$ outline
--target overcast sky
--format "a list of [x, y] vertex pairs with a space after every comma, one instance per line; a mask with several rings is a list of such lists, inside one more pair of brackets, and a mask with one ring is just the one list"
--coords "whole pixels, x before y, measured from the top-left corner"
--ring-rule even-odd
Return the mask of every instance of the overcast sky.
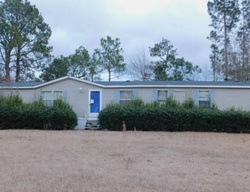
[[100, 39], [104, 38], [108, 35], [114, 38], [119, 38], [121, 42], [121, 46], [124, 50], [124, 55], [127, 63], [137, 52], [145, 49], [148, 53], [148, 47], [153, 47], [155, 43], [159, 43], [163, 37], [170, 40], [177, 50], [178, 55], [193, 63], [202, 67], [206, 66], [210, 67], [209, 59], [210, 49], [210, 42], [206, 38], [209, 34], [211, 28], [209, 27], [210, 19], [207, 12], [207, 0], [30, 0], [31, 4], [36, 6], [41, 13], [46, 23], [48, 23], [52, 30], [52, 35], [49, 43], [53, 46], [53, 55], [57, 56], [62, 55], [67, 56], [74, 53], [76, 48], [83, 46], [88, 49], [91, 54], [95, 48], [100, 48]]

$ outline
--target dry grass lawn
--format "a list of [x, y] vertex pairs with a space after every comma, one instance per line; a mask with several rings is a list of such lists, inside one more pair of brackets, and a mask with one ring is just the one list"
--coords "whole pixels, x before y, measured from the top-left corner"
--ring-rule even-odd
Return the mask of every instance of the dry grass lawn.
[[160, 192], [244, 192], [250, 191], [250, 135], [244, 134], [202, 133], [192, 133], [188, 132], [178, 133], [152, 132], [116, 132], [94, 131], [46, 131], [24, 130], [0, 130], [0, 191], [7, 192], [64, 192], [68, 191], [75, 192], [151, 192], [155, 191]]

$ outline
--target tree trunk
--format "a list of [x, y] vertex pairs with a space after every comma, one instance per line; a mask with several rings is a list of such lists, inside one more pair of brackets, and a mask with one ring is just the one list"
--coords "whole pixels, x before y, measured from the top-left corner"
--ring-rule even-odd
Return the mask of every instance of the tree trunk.
[[11, 52], [12, 51], [9, 50], [5, 51], [5, 59], [6, 57], [5, 62], [5, 81], [10, 82], [11, 78], [10, 77], [10, 66]]
[[16, 71], [15, 82], [19, 82], [20, 78], [20, 58], [21, 60], [20, 55], [20, 49], [19, 47], [17, 51], [16, 62]]
[[242, 80], [246, 80], [247, 79], [247, 75], [246, 75], [248, 72], [248, 70], [246, 66], [247, 66], [246, 59], [246, 44], [245, 39], [246, 41], [245, 34], [243, 34], [243, 38], [242, 53]]
[[227, 40], [228, 42], [227, 33], [226, 19], [226, 15], [224, 12], [223, 18], [224, 22], [223, 20], [224, 24], [224, 51], [225, 67], [225, 80], [228, 80], [228, 76], [229, 72], [228, 67], [228, 52], [227, 47], [228, 49], [227, 45], [228, 46]]
[[111, 69], [108, 69], [108, 80], [110, 83], [111, 79]]

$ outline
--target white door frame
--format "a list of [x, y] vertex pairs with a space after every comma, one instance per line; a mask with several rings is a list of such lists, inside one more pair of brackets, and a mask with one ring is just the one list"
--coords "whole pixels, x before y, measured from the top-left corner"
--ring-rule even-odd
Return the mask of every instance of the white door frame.
[[102, 106], [102, 90], [100, 89], [91, 89], [89, 90], [88, 99], [88, 115], [89, 113], [88, 117], [91, 118], [97, 119], [96, 118], [98, 117], [99, 113], [93, 113], [89, 112], [91, 111], [91, 92], [96, 91], [100, 92], [100, 97], [99, 106], [100, 104], [99, 108], [101, 112]]

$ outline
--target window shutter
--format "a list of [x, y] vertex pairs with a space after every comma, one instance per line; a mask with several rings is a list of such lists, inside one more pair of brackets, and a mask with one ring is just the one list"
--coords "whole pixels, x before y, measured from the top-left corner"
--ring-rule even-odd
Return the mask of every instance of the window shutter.
[[63, 101], [66, 102], [67, 100], [67, 91], [63, 91], [62, 93]]
[[119, 103], [120, 97], [120, 90], [115, 90], [114, 93], [114, 101], [115, 103]]
[[193, 98], [195, 105], [197, 105], [198, 107], [199, 103], [199, 92], [196, 88], [193, 92]]
[[168, 97], [173, 97], [173, 90], [168, 90]]
[[41, 99], [42, 95], [42, 91], [40, 90], [37, 91], [37, 96], [36, 100], [39, 101]]
[[133, 98], [131, 99], [138, 99], [139, 97], [139, 95], [138, 90], [133, 90]]
[[152, 90], [152, 102], [157, 101], [157, 92], [159, 91], [155, 90]]
[[210, 97], [211, 105], [214, 105], [215, 103], [215, 90], [211, 90], [209, 91], [210, 93]]

